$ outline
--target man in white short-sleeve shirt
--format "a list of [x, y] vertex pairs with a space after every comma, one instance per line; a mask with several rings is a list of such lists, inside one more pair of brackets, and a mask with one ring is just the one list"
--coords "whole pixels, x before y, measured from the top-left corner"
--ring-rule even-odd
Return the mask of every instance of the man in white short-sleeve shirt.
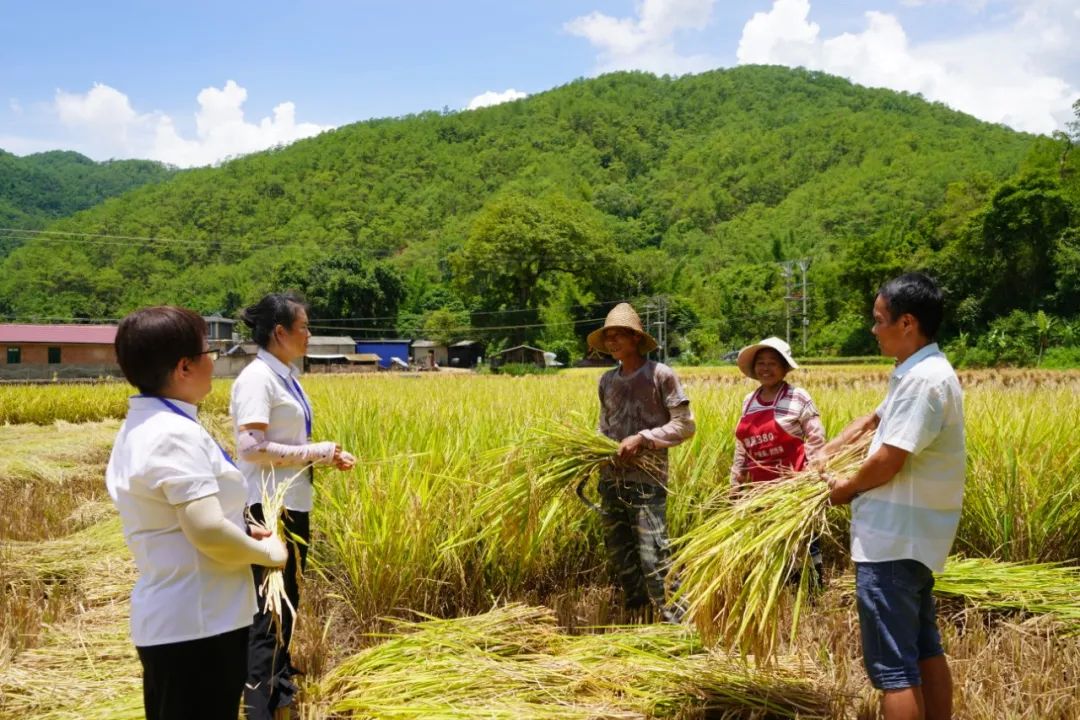
[[938, 631], [933, 596], [933, 572], [941, 572], [959, 526], [966, 465], [962, 392], [953, 368], [933, 340], [942, 321], [942, 293], [932, 279], [920, 273], [908, 273], [883, 285], [875, 301], [873, 330], [883, 354], [897, 359], [884, 402], [870, 415], [856, 420], [824, 449], [827, 456], [869, 432], [874, 432], [867, 458], [852, 477], [829, 480], [833, 504], [852, 503], [851, 550], [856, 567], [856, 594], [865, 667], [873, 685], [883, 692], [882, 704], [885, 720], [951, 718], [952, 680]]

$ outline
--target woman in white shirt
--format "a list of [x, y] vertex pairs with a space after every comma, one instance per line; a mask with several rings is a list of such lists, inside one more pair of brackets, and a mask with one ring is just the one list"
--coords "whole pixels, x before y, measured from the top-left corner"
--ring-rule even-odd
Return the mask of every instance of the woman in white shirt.
[[245, 480], [228, 455], [196, 420], [196, 404], [210, 392], [215, 352], [207, 349], [205, 321], [191, 310], [174, 307], [155, 307], [136, 311], [120, 321], [115, 341], [118, 362], [127, 379], [141, 392], [129, 400], [129, 411], [115, 442], [106, 473], [107, 488], [120, 513], [125, 537], [140, 573], [131, 597], [131, 634], [143, 667], [144, 707], [148, 720], [236, 720], [246, 673], [248, 631], [255, 605], [249, 565], [280, 567], [286, 563], [286, 547], [263, 531], [247, 528], [243, 516], [247, 494]]
[[[230, 408], [237, 437], [238, 465], [247, 480], [251, 517], [260, 522], [264, 521], [261, 502], [264, 480], [271, 491], [279, 483], [293, 479], [286, 493], [284, 521], [288, 533], [301, 541], [288, 543], [289, 556], [284, 575], [286, 592], [294, 608], [299, 609], [300, 599], [296, 573], [304, 570], [310, 537], [309, 515], [313, 502], [312, 464], [324, 464], [348, 471], [356, 461], [335, 442], [311, 442], [313, 416], [310, 402], [298, 380], [299, 372], [295, 364], [306, 355], [309, 333], [307, 311], [303, 299], [293, 293], [272, 293], [247, 309], [240, 315], [260, 349], [255, 360], [244, 369], [233, 384]], [[261, 596], [250, 632], [245, 707], [248, 720], [270, 720], [277, 709], [289, 706], [297, 689], [291, 678], [294, 672], [288, 651], [294, 623], [287, 610], [282, 618], [282, 647], [277, 647], [277, 638], [270, 614], [263, 611], [265, 604]], [[254, 570], [256, 588], [261, 584], [261, 567]]]

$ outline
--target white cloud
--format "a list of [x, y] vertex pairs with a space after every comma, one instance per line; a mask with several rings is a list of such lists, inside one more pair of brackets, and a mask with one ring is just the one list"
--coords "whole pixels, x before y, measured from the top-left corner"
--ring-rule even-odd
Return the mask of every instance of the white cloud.
[[465, 109], [472, 110], [496, 105], [528, 97], [526, 93], [510, 88], [503, 92], [489, 91], [483, 93], [471, 99]]
[[819, 26], [810, 20], [809, 0], [775, 0], [769, 12], [758, 12], [745, 24], [737, 52], [738, 62], [802, 66], [844, 76], [860, 84], [913, 92], [989, 121], [1005, 123], [1019, 130], [1048, 133], [1061, 127], [1071, 113], [1070, 105], [1080, 91], [1053, 71], [1069, 61], [1070, 37], [1077, 37], [1080, 27], [1069, 27], [1070, 6], [1056, 0], [1031, 0], [1005, 27], [932, 43], [912, 44], [896, 16], [879, 12], [865, 12], [865, 30], [822, 39]]
[[83, 151], [95, 158], [114, 158], [134, 157], [158, 160], [184, 167], [212, 164], [227, 158], [254, 152], [315, 135], [330, 128], [311, 123], [296, 123], [294, 103], [284, 102], [275, 107], [272, 117], [263, 118], [257, 123], [246, 121], [243, 107], [248, 92], [230, 79], [222, 88], [206, 87], [197, 96], [199, 108], [195, 115], [195, 138], [182, 138], [172, 117], [160, 112], [138, 113], [127, 96], [114, 88], [98, 83], [85, 94], [57, 91], [53, 109], [63, 126], [67, 128]]
[[141, 119], [132, 107], [126, 95], [108, 86], [97, 83], [85, 94], [71, 94], [57, 89], [54, 105], [55, 112], [64, 126], [91, 137], [95, 143], [112, 151], [122, 153], [131, 143], [131, 135], [139, 135], [139, 126], [150, 122], [149, 115]]
[[586, 38], [599, 52], [597, 72], [635, 69], [674, 75], [703, 71], [718, 66], [717, 59], [704, 54], [682, 55], [675, 48], [676, 35], [685, 30], [702, 30], [708, 25], [715, 0], [642, 0], [638, 3], [636, 18], [615, 18], [595, 11], [567, 22], [563, 27], [568, 33]]
[[21, 104], [17, 98], [9, 98], [9, 108], [12, 113], [17, 116], [21, 116], [24, 112]]

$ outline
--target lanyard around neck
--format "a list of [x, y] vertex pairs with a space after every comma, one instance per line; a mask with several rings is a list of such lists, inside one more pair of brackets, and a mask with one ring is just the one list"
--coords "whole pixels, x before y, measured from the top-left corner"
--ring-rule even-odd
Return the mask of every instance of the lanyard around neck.
[[[197, 420], [189, 415], [171, 401], [163, 397], [157, 396], [140, 396], [139, 397], [152, 397], [160, 402], [168, 409], [175, 414], [179, 415], [199, 425]], [[214, 440], [226, 461], [235, 468], [237, 466], [229, 454], [215, 438]]]
[[262, 361], [284, 382], [287, 392], [300, 403], [305, 419], [306, 438], [310, 440], [312, 436], [313, 412], [300, 385], [291, 374], [282, 376], [271, 366], [264, 360]]

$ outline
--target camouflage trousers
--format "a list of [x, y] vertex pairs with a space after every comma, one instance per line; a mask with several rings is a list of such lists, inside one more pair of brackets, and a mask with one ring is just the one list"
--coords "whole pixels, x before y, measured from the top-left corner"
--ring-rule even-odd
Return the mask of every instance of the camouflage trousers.
[[[602, 478], [598, 486], [602, 509], [605, 540], [608, 556], [624, 594], [626, 608], [632, 610], [644, 608], [651, 604], [666, 621], [679, 622], [682, 616], [682, 608], [667, 604], [665, 586], [670, 567], [670, 545], [666, 522], [667, 489], [659, 485], [634, 482], [618, 482], [612, 479]], [[676, 578], [671, 578], [668, 588], [674, 592], [678, 585]]]

